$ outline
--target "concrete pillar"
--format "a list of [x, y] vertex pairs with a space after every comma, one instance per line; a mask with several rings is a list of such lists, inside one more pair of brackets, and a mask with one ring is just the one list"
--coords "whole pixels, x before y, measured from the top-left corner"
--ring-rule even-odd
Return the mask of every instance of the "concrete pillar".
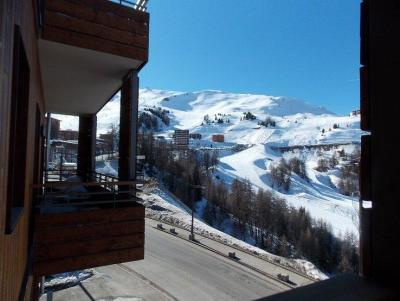
[[136, 180], [136, 174], [137, 136], [138, 107], [139, 87], [139, 79], [136, 72], [132, 72], [124, 79], [121, 91], [120, 114], [120, 128], [119, 151], [119, 167], [118, 172], [120, 181]]
[[79, 116], [79, 134], [78, 143], [77, 174], [82, 177], [83, 181], [90, 181], [94, 180], [93, 173], [95, 170], [96, 139], [96, 134], [97, 118], [95, 114], [88, 114]]

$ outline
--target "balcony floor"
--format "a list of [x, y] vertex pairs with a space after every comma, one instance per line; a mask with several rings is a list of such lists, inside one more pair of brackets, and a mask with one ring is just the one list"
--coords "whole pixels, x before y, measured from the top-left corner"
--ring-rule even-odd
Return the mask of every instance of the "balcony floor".
[[[170, 299], [165, 296], [165, 294], [154, 287], [144, 279], [124, 269], [117, 265], [111, 265], [109, 266], [100, 267], [95, 269], [95, 275], [84, 281], [79, 285], [51, 293], [53, 297], [52, 301], [59, 301], [72, 300], [79, 301], [98, 300], [97, 297], [102, 296], [107, 296], [107, 300], [113, 300], [123, 296], [124, 300], [147, 300], [161, 301]], [[46, 301], [48, 296], [45, 294], [40, 299], [40, 301]]]

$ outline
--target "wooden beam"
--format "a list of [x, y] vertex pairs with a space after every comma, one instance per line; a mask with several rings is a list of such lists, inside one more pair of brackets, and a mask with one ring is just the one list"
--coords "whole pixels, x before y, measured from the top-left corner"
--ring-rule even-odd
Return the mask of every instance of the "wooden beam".
[[105, 12], [99, 11], [95, 11], [90, 8], [82, 8], [77, 5], [72, 3], [66, 2], [64, 4], [59, 1], [50, 1], [46, 7], [45, 14], [45, 18], [48, 13], [54, 13], [61, 14], [73, 17], [106, 26], [112, 28], [130, 32], [140, 35], [144, 36], [148, 36], [149, 30], [148, 23], [138, 22], [137, 20], [129, 18], [120, 18], [119, 16]]
[[91, 211], [72, 212], [62, 213], [55, 213], [43, 214], [37, 213], [35, 216], [35, 231], [42, 229], [77, 225], [100, 224], [105, 224], [115, 222], [141, 220], [144, 221], [145, 209], [143, 205], [139, 204], [135, 204], [134, 206], [119, 208], [102, 209]]
[[93, 255], [93, 254], [83, 256], [49, 260], [44, 262], [38, 262], [34, 264], [33, 269], [33, 276], [41, 276], [48, 275], [65, 272], [78, 270], [88, 268], [132, 261], [139, 260], [144, 258], [144, 247], [139, 247], [141, 248], [136, 248], [121, 250], [112, 251], [105, 253]]
[[[97, 11], [102, 11], [110, 14], [114, 14], [124, 18], [129, 18], [137, 20], [141, 22], [148, 22], [149, 18], [149, 13], [139, 11], [127, 6], [120, 5], [112, 2], [108, 0], [63, 0], [63, 1], [78, 4], [82, 4], [88, 7], [93, 8]], [[54, 1], [60, 1], [62, 0], [51, 0]]]
[[[88, 49], [113, 54], [119, 56], [126, 57], [142, 61], [147, 61], [148, 57], [148, 53], [147, 49], [145, 49], [129, 46], [128, 45], [106, 40], [92, 36], [80, 33], [75, 32], [65, 29], [56, 28], [56, 27], [45, 26], [43, 30], [42, 38], [51, 41]], [[136, 66], [132, 66], [133, 69]]]
[[82, 255], [86, 255], [93, 254], [93, 256], [97, 256], [97, 254], [105, 253], [116, 250], [138, 248], [144, 246], [144, 232], [140, 233], [136, 233], [128, 235], [120, 236], [113, 235], [113, 234], [94, 239], [89, 238], [78, 240], [75, 239], [67, 242], [52, 242], [40, 241], [35, 244], [35, 263], [43, 261], [48, 261], [52, 259], [64, 259], [72, 257], [78, 257]]
[[76, 18], [72, 16], [62, 15], [58, 13], [47, 11], [45, 17], [45, 26], [56, 27], [56, 28], [67, 29], [74, 32], [85, 34], [106, 40], [128, 45], [140, 48], [147, 49], [148, 45], [148, 38], [145, 36], [136, 34], [129, 31], [124, 31], [119, 29], [115, 29], [106, 25], [95, 23], [82, 19]]
[[137, 233], [144, 233], [145, 225], [144, 220], [140, 219], [140, 220], [127, 221], [108, 223], [98, 224], [94, 226], [92, 224], [80, 225], [70, 225], [67, 227], [63, 227], [39, 229], [35, 232], [34, 240], [38, 242], [64, 242], [73, 240], [92, 239], [98, 239], [103, 237], [116, 236], [116, 237], [121, 236], [129, 235]]
[[139, 79], [137, 75], [137, 72], [133, 71], [124, 79], [121, 91], [120, 116], [120, 128], [119, 151], [119, 179], [123, 181], [126, 180], [135, 180], [136, 177], [137, 133], [138, 105], [139, 89]]
[[77, 167], [77, 174], [86, 182], [92, 180], [92, 174], [95, 170], [96, 139], [96, 134], [97, 118], [95, 114], [90, 114], [88, 115], [83, 115], [79, 116], [79, 133], [78, 144]]

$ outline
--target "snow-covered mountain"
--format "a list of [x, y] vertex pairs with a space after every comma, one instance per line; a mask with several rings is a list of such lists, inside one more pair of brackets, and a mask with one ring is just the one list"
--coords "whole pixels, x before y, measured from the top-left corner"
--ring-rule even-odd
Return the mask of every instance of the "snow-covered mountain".
[[[342, 195], [337, 188], [340, 175], [339, 166], [325, 172], [314, 170], [320, 157], [329, 157], [339, 150], [344, 149], [346, 153], [351, 153], [360, 140], [361, 133], [359, 116], [339, 116], [322, 107], [318, 107], [300, 100], [284, 97], [244, 94], [236, 94], [217, 91], [203, 91], [187, 93], [143, 88], [140, 92], [140, 111], [159, 108], [166, 110], [171, 124], [165, 125], [159, 119], [159, 135], [170, 136], [174, 129], [188, 129], [192, 133], [202, 134], [202, 140], [196, 143], [203, 146], [213, 144], [210, 142], [212, 134], [224, 134], [225, 143], [212, 145], [214, 149], [219, 145], [226, 146], [237, 144], [248, 145], [245, 150], [233, 153], [223, 153], [217, 173], [228, 184], [236, 177], [249, 180], [258, 188], [273, 189], [269, 175], [270, 168], [283, 157], [288, 158], [295, 156], [302, 158], [306, 163], [308, 181], [292, 174], [292, 186], [287, 192], [277, 191], [275, 192], [296, 207], [304, 206], [315, 218], [321, 218], [331, 223], [336, 234], [348, 231], [357, 233], [357, 199]], [[119, 95], [98, 113], [98, 133], [107, 132], [111, 123], [118, 123], [119, 115]], [[276, 148], [299, 146], [335, 145], [339, 148], [322, 151], [314, 148], [308, 149], [297, 148], [290, 152], [281, 152]], [[62, 128], [77, 128], [77, 118], [62, 117]], [[259, 124], [268, 117], [275, 122], [275, 126], [264, 126]]]
[[[235, 94], [212, 90], [188, 93], [150, 89], [141, 89], [139, 106], [141, 111], [147, 108], [160, 107], [169, 111], [169, 116], [172, 122], [169, 127], [164, 125], [160, 130], [165, 133], [171, 132], [175, 129], [188, 129], [194, 133], [201, 133], [206, 140], [213, 134], [221, 133], [225, 135], [225, 140], [230, 142], [244, 144], [267, 143], [277, 146], [284, 146], [322, 144], [331, 144], [359, 142], [361, 133], [359, 116], [339, 116], [322, 107], [318, 107], [300, 100], [290, 98], [247, 94]], [[98, 113], [98, 133], [103, 133], [108, 131], [111, 123], [118, 124], [119, 118], [119, 94]], [[78, 129], [78, 118], [70, 116], [54, 115], [62, 120], [61, 129]], [[268, 116], [272, 117], [277, 123], [277, 127], [268, 127], [258, 126], [258, 122], [263, 120]], [[241, 120], [246, 112], [250, 112], [256, 116], [257, 120]], [[204, 118], [208, 114], [211, 123], [205, 125]], [[215, 121], [219, 118], [229, 122], [220, 124]], [[339, 125], [338, 129], [332, 130], [335, 123]], [[324, 128], [325, 133], [321, 133]]]
[[[359, 117], [338, 116], [321, 107], [312, 105], [300, 100], [283, 97], [277, 97], [261, 95], [241, 94], [235, 94], [216, 91], [205, 91], [186, 93], [145, 89], [140, 92], [140, 105], [142, 109], [146, 107], [161, 107], [169, 111], [172, 121], [170, 129], [176, 128], [187, 129], [194, 133], [201, 133], [205, 139], [210, 138], [211, 134], [221, 133], [225, 135], [225, 141], [244, 144], [267, 143], [274, 143], [280, 146], [312, 144], [348, 143], [354, 141], [359, 141], [360, 137], [359, 122]], [[259, 127], [257, 123], [263, 120], [269, 115], [277, 122], [277, 127], [273, 128]], [[242, 120], [245, 112], [250, 112], [256, 116], [257, 120]], [[339, 130], [329, 131], [335, 123], [339, 124]], [[205, 124], [204, 119], [206, 114], [213, 123]], [[230, 123], [216, 123], [217, 119], [222, 119]], [[325, 129], [325, 134], [322, 134], [322, 129]]]

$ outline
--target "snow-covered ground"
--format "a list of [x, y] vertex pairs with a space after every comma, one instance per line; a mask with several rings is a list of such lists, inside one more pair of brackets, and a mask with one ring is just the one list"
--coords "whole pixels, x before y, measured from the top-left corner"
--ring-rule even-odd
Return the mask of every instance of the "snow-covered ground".
[[[333, 170], [328, 173], [321, 173], [315, 170], [319, 156], [317, 155], [316, 151], [301, 151], [293, 153], [287, 153], [283, 155], [274, 151], [265, 144], [257, 144], [252, 147], [241, 152], [222, 158], [217, 173], [220, 178], [229, 183], [235, 178], [249, 179], [254, 186], [267, 190], [274, 190], [275, 193], [288, 201], [290, 205], [297, 207], [305, 207], [314, 218], [320, 218], [328, 222], [332, 225], [333, 229], [336, 234], [344, 234], [348, 231], [358, 234], [358, 203], [357, 198], [348, 197], [340, 193], [334, 183], [338, 181], [338, 169]], [[291, 186], [288, 192], [273, 189], [271, 181], [269, 173], [271, 166], [275, 164], [283, 157], [289, 158], [292, 156], [297, 156], [306, 160], [307, 173], [309, 180], [307, 181], [292, 173], [291, 182]], [[349, 150], [352, 146], [344, 146], [340, 148], [344, 148]], [[333, 151], [323, 153], [328, 157]]]
[[89, 269], [87, 270], [70, 272], [58, 274], [56, 274], [46, 277], [44, 283], [44, 287], [46, 291], [53, 291], [77, 285], [80, 282], [92, 276], [93, 274], [93, 270]]
[[[225, 244], [249, 251], [253, 253], [255, 252], [261, 256], [271, 261], [278, 260], [284, 265], [302, 272], [315, 279], [320, 280], [328, 278], [310, 262], [305, 260], [295, 259], [290, 259], [274, 255], [235, 238], [208, 225], [196, 217], [194, 223], [194, 229], [195, 233], [223, 242]], [[159, 189], [155, 189], [138, 195], [143, 201], [143, 203], [146, 207], [146, 216], [174, 224], [190, 231], [191, 223], [191, 216], [184, 207], [171, 197], [166, 194]]]
[[[322, 107], [318, 107], [297, 99], [262, 95], [236, 94], [217, 91], [181, 92], [150, 89], [141, 89], [140, 94], [140, 110], [159, 107], [167, 111], [171, 121], [168, 127], [159, 120], [161, 126], [157, 135], [170, 137], [175, 129], [189, 129], [191, 133], [198, 133], [202, 135], [202, 140], [193, 140], [191, 147], [202, 149], [207, 148], [220, 149], [221, 158], [217, 173], [228, 184], [236, 177], [250, 180], [254, 187], [273, 190], [269, 174], [270, 168], [282, 158], [295, 155], [305, 159], [309, 181], [305, 181], [296, 175], [292, 175], [292, 185], [288, 192], [276, 191], [278, 195], [285, 199], [292, 205], [298, 207], [303, 206], [316, 218], [321, 218], [331, 224], [336, 234], [344, 234], [347, 230], [358, 235], [358, 208], [357, 199], [340, 194], [336, 186], [340, 176], [337, 168], [322, 174], [314, 169], [320, 156], [331, 156], [334, 150], [319, 152], [315, 150], [298, 151], [294, 154], [277, 152], [275, 147], [333, 144], [349, 153], [360, 141], [361, 133], [359, 116], [339, 116]], [[119, 116], [119, 94], [98, 113], [98, 133], [108, 132], [111, 123], [118, 124]], [[61, 128], [77, 128], [77, 118], [57, 115], [53, 117], [62, 119]], [[210, 139], [213, 134], [224, 134], [226, 143], [211, 143]], [[228, 150], [234, 143], [251, 146], [240, 152], [232, 152]], [[271, 117], [276, 123], [275, 127], [258, 125], [267, 117]], [[257, 119], [247, 121], [244, 117], [246, 112], [251, 112]], [[112, 172], [111, 165], [98, 166], [103, 172]], [[217, 119], [222, 119], [224, 123], [218, 123]]]

